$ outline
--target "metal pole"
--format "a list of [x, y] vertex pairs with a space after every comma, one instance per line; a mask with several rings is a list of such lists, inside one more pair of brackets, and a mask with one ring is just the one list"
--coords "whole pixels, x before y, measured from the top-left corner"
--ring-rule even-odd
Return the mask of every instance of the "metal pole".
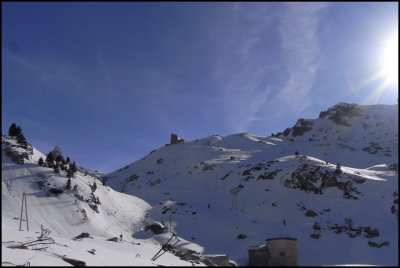
[[21, 229], [22, 221], [23, 209], [24, 197], [25, 193], [23, 193], [22, 200], [21, 208], [20, 223], [19, 231], [23, 231]]
[[236, 195], [236, 209], [237, 211], [237, 206], [238, 196], [236, 193], [235, 197]]
[[27, 229], [29, 232], [28, 220], [28, 216], [27, 209], [28, 211], [27, 206], [26, 195], [24, 192], [25, 201], [25, 205], [26, 215]]

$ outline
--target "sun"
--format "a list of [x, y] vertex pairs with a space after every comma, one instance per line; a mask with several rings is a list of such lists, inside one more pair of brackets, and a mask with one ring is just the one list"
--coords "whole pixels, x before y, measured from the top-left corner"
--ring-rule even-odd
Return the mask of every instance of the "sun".
[[385, 40], [383, 42], [380, 61], [380, 68], [382, 76], [385, 81], [385, 83], [398, 85], [398, 49], [399, 51], [398, 42], [398, 34], [396, 33], [390, 36]]

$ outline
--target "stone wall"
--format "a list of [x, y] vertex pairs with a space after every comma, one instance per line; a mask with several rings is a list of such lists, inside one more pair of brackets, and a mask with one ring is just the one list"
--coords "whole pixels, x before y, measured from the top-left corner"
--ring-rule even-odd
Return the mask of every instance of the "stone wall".
[[268, 239], [266, 240], [268, 248], [270, 252], [271, 256], [268, 263], [269, 266], [298, 266], [297, 243], [297, 239], [293, 238], [275, 238], [273, 239]]

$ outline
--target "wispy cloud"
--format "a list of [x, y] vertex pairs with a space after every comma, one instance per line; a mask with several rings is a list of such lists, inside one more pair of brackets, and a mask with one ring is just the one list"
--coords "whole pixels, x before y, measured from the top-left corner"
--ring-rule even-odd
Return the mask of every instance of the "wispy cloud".
[[3, 55], [6, 60], [8, 60], [14, 64], [15, 64], [24, 69], [43, 82], [47, 82], [48, 81], [54, 77], [54, 75], [37, 63], [23, 55], [20, 51], [20, 46], [16, 43], [14, 42], [8, 46], [4, 48], [4, 52]]
[[45, 55], [37, 56], [36, 57], [23, 52], [18, 43], [12, 43], [11, 45], [4, 48], [3, 55], [5, 59], [3, 64], [8, 66], [7, 71], [13, 65], [28, 73], [30, 77], [38, 81], [44, 85], [49, 85], [54, 90], [61, 90], [63, 85], [71, 90], [78, 89], [87, 84], [86, 78], [84, 76], [85, 74], [82, 69], [77, 66], [73, 66], [65, 61], [59, 59], [46, 57]]
[[288, 79], [286, 84], [277, 96], [277, 101], [279, 101], [287, 108], [295, 112], [300, 112], [307, 108], [310, 103], [310, 98], [311, 92], [318, 69], [320, 58], [320, 49], [318, 37], [319, 12], [326, 7], [327, 3], [287, 3], [281, 17], [281, 23], [279, 27], [279, 31], [281, 39], [281, 47], [288, 74]]
[[271, 88], [267, 85], [268, 78], [267, 74], [272, 65], [268, 61], [268, 56], [262, 51], [266, 48], [262, 48], [268, 39], [270, 28], [274, 20], [274, 16], [268, 5], [256, 3], [234, 3], [231, 10], [226, 16], [226, 20], [217, 31], [220, 40], [225, 40], [218, 44], [217, 55], [215, 59], [215, 67], [214, 76], [216, 83], [216, 87], [219, 91], [221, 95], [220, 97], [226, 124], [231, 132], [241, 132], [246, 130], [248, 126], [258, 120], [257, 114], [269, 96]]
[[[57, 91], [72, 95], [78, 101], [90, 105], [90, 107], [96, 109], [111, 108], [112, 85], [112, 81], [109, 68], [100, 49], [92, 62], [88, 62], [94, 67], [90, 68], [84, 67], [79, 61], [66, 59], [61, 56], [53, 57], [45, 54], [35, 55], [28, 53], [24, 53], [24, 49], [17, 43], [12, 43], [8, 46], [3, 47], [3, 65], [7, 66], [6, 70], [18, 70], [18, 73], [23, 72], [21, 79], [35, 81], [35, 90], [52, 91]], [[98, 106], [99, 100], [104, 100], [105, 106]]]
[[273, 111], [277, 113], [298, 113], [304, 110], [310, 103], [310, 96], [321, 58], [320, 53], [318, 26], [320, 22], [320, 13], [327, 5], [323, 3], [283, 3], [234, 3], [230, 13], [223, 18], [228, 22], [221, 24], [225, 27], [219, 30], [219, 35], [224, 41], [219, 47], [216, 63], [216, 69], [214, 73], [217, 86], [220, 91], [226, 117], [227, 127], [234, 132], [248, 131], [254, 129], [256, 125], [264, 124], [268, 121], [266, 117]]

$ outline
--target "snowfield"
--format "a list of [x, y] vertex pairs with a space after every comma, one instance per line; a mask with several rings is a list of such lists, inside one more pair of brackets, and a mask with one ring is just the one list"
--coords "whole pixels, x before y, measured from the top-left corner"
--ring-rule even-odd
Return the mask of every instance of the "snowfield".
[[[138, 161], [102, 176], [83, 168], [72, 179], [72, 186], [77, 185], [77, 190], [64, 190], [67, 178], [64, 171], [56, 175], [52, 169], [40, 166], [36, 163], [42, 154], [36, 150], [21, 164], [17, 164], [6, 155], [6, 148], [20, 149], [13, 139], [2, 136], [2, 265], [23, 265], [29, 261], [31, 265], [69, 265], [62, 257], [83, 261], [88, 265], [128, 265], [137, 266], [160, 265], [174, 266], [211, 265], [206, 256], [227, 255], [233, 265], [246, 266], [248, 262], [247, 250], [249, 246], [261, 246], [268, 238], [287, 237], [297, 238], [299, 265], [336, 265], [341, 264], [398, 265], [398, 105], [358, 105], [341, 103], [321, 113], [318, 119], [300, 119], [293, 127], [267, 137], [243, 133], [223, 137], [216, 135], [197, 140], [160, 147]], [[26, 250], [17, 247], [36, 239], [41, 233], [41, 225], [50, 231], [55, 244], [30, 246]], [[27, 193], [29, 231], [26, 230], [26, 222], [22, 222], [23, 231], [19, 231], [22, 194]], [[167, 252], [155, 260], [151, 259], [171, 237], [174, 232], [178, 238], [175, 250]], [[71, 239], [83, 233], [87, 233], [91, 236], [78, 240]], [[63, 189], [63, 193], [54, 195], [49, 188]], [[118, 242], [105, 240], [116, 237]], [[95, 181], [98, 189], [93, 191]], [[122, 233], [123, 241], [118, 239]]]
[[[47, 192], [49, 188], [63, 189], [67, 180], [64, 173], [55, 174], [51, 168], [42, 167], [37, 164], [39, 157], [44, 155], [34, 149], [31, 158], [21, 165], [12, 162], [3, 150], [2, 155], [2, 265], [26, 265], [49, 266], [67, 266], [72, 265], [63, 260], [62, 257], [83, 261], [88, 265], [93, 266], [156, 266], [160, 265], [179, 266], [192, 266], [191, 262], [185, 261], [168, 252], [152, 262], [152, 258], [161, 248], [162, 243], [172, 236], [168, 233], [155, 236], [149, 230], [146, 239], [133, 239], [132, 234], [139, 232], [148, 220], [148, 212], [150, 205], [143, 200], [133, 196], [117, 192], [101, 183], [97, 178], [78, 172], [72, 180], [72, 185], [78, 184], [78, 191], [64, 189], [64, 193], [56, 195]], [[38, 240], [42, 226], [50, 231], [49, 237], [53, 239], [55, 243], [47, 244], [37, 244], [24, 249], [10, 247]], [[89, 197], [91, 192], [91, 186], [95, 181], [97, 185], [94, 195], [99, 198], [98, 213], [93, 210], [87, 202], [80, 200], [75, 196], [82, 196], [84, 200]], [[23, 220], [21, 231], [19, 229], [20, 224], [21, 206], [23, 193], [26, 193], [28, 213], [28, 224]], [[202, 252], [202, 247], [183, 240], [176, 247]], [[17, 146], [15, 140], [2, 137], [2, 147]], [[88, 233], [91, 237], [78, 240], [71, 239], [83, 233]], [[119, 242], [105, 241], [116, 236]], [[22, 218], [26, 219], [24, 209]], [[124, 239], [119, 241], [120, 234]], [[201, 263], [193, 263], [197, 265], [205, 265]], [[40, 189], [39, 184], [45, 185]]]

